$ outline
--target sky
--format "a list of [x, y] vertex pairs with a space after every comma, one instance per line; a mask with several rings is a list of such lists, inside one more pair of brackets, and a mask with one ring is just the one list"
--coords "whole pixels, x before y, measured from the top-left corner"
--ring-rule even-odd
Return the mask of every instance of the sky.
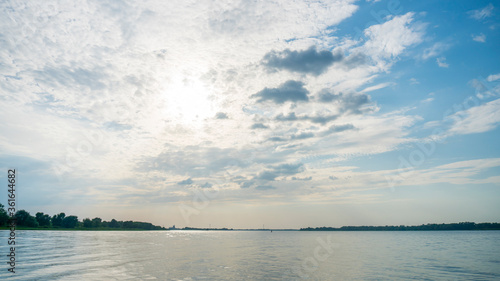
[[0, 193], [0, 203], [7, 204], [7, 169], [17, 169], [17, 209], [52, 214], [62, 212], [84, 218], [148, 221], [158, 225], [183, 227], [280, 228], [356, 225], [408, 225], [467, 221], [500, 222], [500, 3], [493, 1], [405, 1], [391, 0], [241, 1], [1, 1], [0, 9], [0, 162], [4, 191]]

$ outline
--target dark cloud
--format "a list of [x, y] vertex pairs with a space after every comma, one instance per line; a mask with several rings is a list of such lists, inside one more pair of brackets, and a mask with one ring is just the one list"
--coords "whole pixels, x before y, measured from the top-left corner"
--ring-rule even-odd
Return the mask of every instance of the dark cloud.
[[228, 119], [228, 115], [227, 114], [222, 112], [218, 112], [217, 114], [216, 112], [215, 119]]
[[365, 54], [357, 52], [350, 55], [344, 60], [343, 60], [342, 64], [348, 69], [352, 69], [366, 64], [368, 63], [368, 56], [365, 55]]
[[294, 112], [292, 112], [287, 115], [280, 114], [274, 118], [278, 121], [292, 121], [299, 120]]
[[271, 181], [275, 180], [275, 178], [279, 176], [279, 173], [274, 172], [270, 171], [265, 171], [261, 173], [256, 177], [254, 178], [257, 179]]
[[338, 100], [340, 99], [341, 95], [331, 93], [327, 91], [323, 91], [318, 94], [318, 98], [320, 102], [326, 103]]
[[272, 167], [275, 172], [284, 175], [290, 175], [299, 173], [305, 170], [304, 169], [302, 162], [297, 164], [283, 164], [276, 166], [274, 166]]
[[304, 83], [299, 81], [289, 80], [282, 84], [277, 88], [266, 88], [255, 94], [250, 97], [255, 98], [260, 98], [256, 101], [259, 102], [272, 101], [277, 104], [282, 104], [288, 101], [296, 102], [309, 100], [308, 96], [309, 92], [308, 90], [304, 88]]
[[[308, 115], [296, 115], [295, 111], [285, 115], [281, 113], [275, 116], [273, 120], [283, 122], [304, 120], [323, 125], [335, 120], [345, 114], [362, 114], [370, 111], [371, 107], [367, 106], [370, 102], [370, 98], [368, 95], [361, 93], [351, 93], [347, 94], [339, 93], [332, 93], [329, 89], [324, 89], [317, 94], [317, 101], [324, 103], [335, 103], [335, 105], [338, 109], [339, 114], [323, 115], [310, 116]], [[349, 129], [347, 126], [345, 129]]]
[[365, 94], [352, 94], [344, 97], [343, 102], [343, 108], [342, 106], [343, 111], [348, 112], [355, 114], [362, 114], [362, 112], [361, 107], [366, 104], [370, 102], [369, 96]]
[[267, 140], [274, 142], [280, 142], [287, 141], [287, 139], [280, 137], [271, 137]]
[[304, 171], [304, 167], [302, 163], [297, 163], [299, 164], [283, 164], [269, 167], [271, 169], [260, 173], [255, 177], [254, 176], [254, 180], [273, 181], [278, 177], [281, 176], [293, 175], [301, 172]]
[[188, 179], [180, 181], [181, 182], [177, 182], [178, 185], [188, 185], [193, 184], [193, 180], [190, 178], [188, 178]]
[[309, 181], [312, 180], [312, 176], [307, 177], [301, 178], [295, 177], [290, 178], [293, 180], [305, 181]]
[[263, 59], [262, 63], [269, 71], [282, 70], [288, 70], [288, 71], [314, 75], [316, 76], [321, 74], [327, 70], [327, 68], [335, 62], [341, 61], [344, 56], [340, 53], [333, 54], [332, 52], [324, 50], [325, 51], [317, 51], [315, 46], [311, 46], [309, 49], [301, 51], [292, 51], [288, 49], [281, 52], [272, 51], [266, 54]]
[[334, 125], [329, 128], [329, 129], [322, 133], [323, 137], [325, 135], [333, 134], [331, 133], [337, 133], [349, 130], [352, 130], [356, 128], [351, 124], [346, 124], [344, 125]]
[[282, 137], [272, 137], [268, 138], [268, 141], [275, 142], [280, 142], [297, 140], [301, 140], [315, 137], [315, 134], [311, 132], [304, 132], [297, 134], [293, 134], [286, 138]]
[[363, 112], [362, 107], [367, 104], [370, 103], [370, 99], [368, 95], [360, 93], [352, 93], [346, 94], [340, 93], [336, 94], [327, 89], [323, 89], [322, 91], [318, 93], [318, 100], [323, 103], [336, 102], [339, 104], [341, 113], [362, 114]]
[[240, 184], [240, 188], [247, 188], [251, 187], [254, 183], [251, 181], [244, 181], [246, 182], [241, 182]]
[[320, 116], [308, 117], [307, 119], [314, 123], [318, 123], [323, 125], [331, 121], [335, 120], [340, 116], [336, 115], [327, 115], [323, 116], [319, 115]]
[[338, 178], [334, 176], [329, 176], [329, 179], [332, 180], [337, 180]]
[[[338, 133], [349, 130], [353, 130], [357, 128], [350, 124], [344, 124], [342, 125], [335, 125], [331, 126], [327, 129], [316, 133], [312, 132], [302, 132], [283, 137], [276, 137], [276, 136], [268, 138], [268, 141], [275, 142], [282, 142], [289, 141], [302, 140], [317, 137], [323, 137], [327, 136], [331, 134]], [[328, 122], [332, 120], [336, 119], [336, 115], [332, 116], [327, 116], [311, 117], [303, 116], [298, 120], [311, 120], [311, 122], [322, 123], [323, 125]]]
[[298, 140], [310, 138], [314, 137], [314, 133], [309, 132], [307, 133], [303, 132], [305, 133], [301, 133], [297, 135], [292, 135], [291, 138], [293, 140]]
[[335, 125], [329, 128], [333, 132], [341, 132], [343, 131], [355, 129], [355, 127], [351, 124], [346, 124], [344, 125], [338, 125], [340, 126]]
[[251, 129], [268, 129], [269, 127], [261, 123], [254, 123], [251, 127]]
[[336, 115], [326, 115], [308, 116], [306, 115], [298, 116], [293, 112], [286, 115], [280, 114], [273, 118], [277, 121], [291, 121], [302, 120], [306, 120], [310, 121], [314, 123], [325, 124], [338, 118], [340, 116]]

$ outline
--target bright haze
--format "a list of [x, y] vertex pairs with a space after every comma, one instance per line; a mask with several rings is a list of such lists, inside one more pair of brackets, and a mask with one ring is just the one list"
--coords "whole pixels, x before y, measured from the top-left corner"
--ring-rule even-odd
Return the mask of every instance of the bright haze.
[[252, 228], [287, 228], [353, 225], [405, 225], [467, 221], [484, 222], [498, 221], [500, 213], [500, 4], [494, 1], [366, 1], [92, 1], [64, 2], [3, 1], [0, 5], [0, 160], [5, 191], [0, 193], [1, 203], [7, 203], [7, 168], [18, 170], [17, 196], [18, 209], [53, 214], [61, 212], [91, 218], [146, 221], [165, 226]]

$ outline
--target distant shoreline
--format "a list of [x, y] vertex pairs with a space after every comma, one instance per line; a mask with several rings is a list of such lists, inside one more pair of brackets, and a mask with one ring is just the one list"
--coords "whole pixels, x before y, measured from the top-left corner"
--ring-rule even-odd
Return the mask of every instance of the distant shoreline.
[[[48, 228], [34, 227], [30, 227], [16, 226], [16, 230], [30, 230], [51, 231], [165, 231], [168, 229], [150, 229], [152, 230], [133, 228], [128, 229], [116, 228]], [[9, 227], [1, 226], [0, 230], [10, 230], [10, 228]]]
[[398, 226], [344, 226], [338, 228], [331, 227], [301, 228], [300, 231], [446, 231], [469, 230], [500, 230], [500, 223], [485, 223], [463, 222], [458, 223], [440, 224], [424, 224], [416, 226], [406, 226], [402, 225]]
[[[76, 228], [32, 227], [19, 226], [15, 228], [18, 230], [30, 230], [53, 231], [262, 231], [267, 232], [278, 231], [471, 231], [494, 230], [500, 230], [500, 223], [487, 223], [459, 222], [461, 223], [437, 224], [424, 224], [416, 226], [406, 226], [402, 225], [398, 226], [343, 226], [339, 228], [329, 227], [320, 227], [312, 228], [310, 227], [298, 229], [244, 229], [222, 228], [199, 228], [193, 227], [175, 228], [153, 229], [123, 228], [112, 228], [108, 227], [94, 228], [88, 228], [80, 227]], [[0, 230], [8, 230], [11, 228], [4, 226], [6, 227], [0, 227]]]

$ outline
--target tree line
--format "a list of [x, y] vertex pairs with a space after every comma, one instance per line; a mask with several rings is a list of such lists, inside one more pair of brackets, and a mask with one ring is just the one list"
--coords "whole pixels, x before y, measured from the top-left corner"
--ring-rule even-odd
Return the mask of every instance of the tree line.
[[485, 223], [463, 222], [458, 223], [440, 224], [424, 224], [416, 226], [406, 226], [402, 225], [398, 226], [343, 226], [339, 228], [330, 227], [302, 228], [299, 230], [304, 231], [424, 231], [447, 230], [500, 230], [500, 223]]
[[165, 230], [164, 227], [153, 225], [153, 223], [132, 221], [118, 221], [114, 219], [110, 221], [104, 221], [98, 217], [92, 219], [88, 218], [83, 219], [83, 221], [79, 221], [77, 216], [72, 215], [66, 216], [66, 214], [62, 212], [58, 214], [51, 216], [42, 212], [37, 212], [34, 217], [28, 212], [24, 210], [18, 210], [15, 214], [13, 218], [10, 217], [1, 203], [0, 205], [0, 226], [8, 226], [10, 221], [15, 218], [16, 226], [45, 229], [44, 228], [89, 229], [128, 229], [151, 230]]

